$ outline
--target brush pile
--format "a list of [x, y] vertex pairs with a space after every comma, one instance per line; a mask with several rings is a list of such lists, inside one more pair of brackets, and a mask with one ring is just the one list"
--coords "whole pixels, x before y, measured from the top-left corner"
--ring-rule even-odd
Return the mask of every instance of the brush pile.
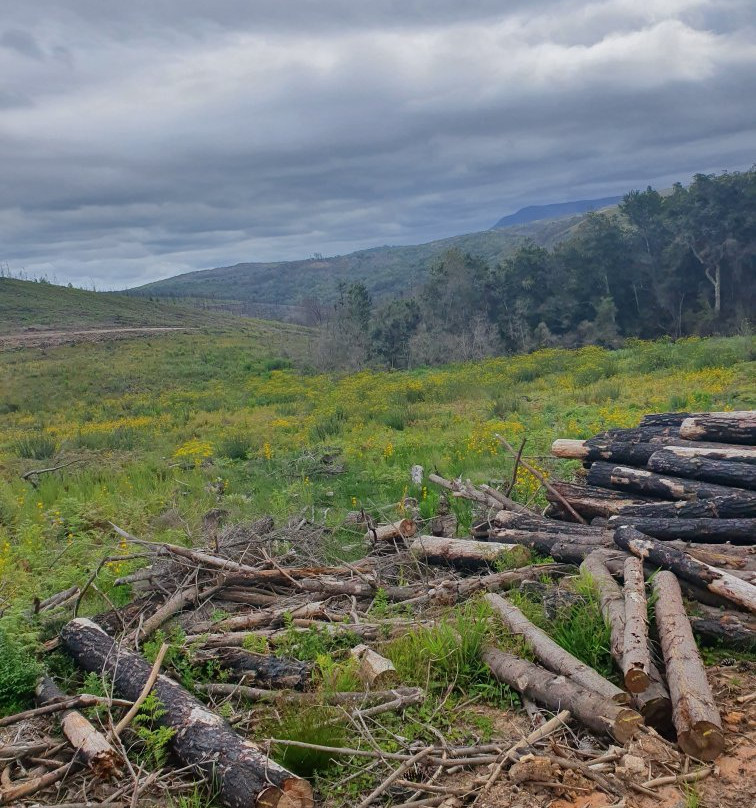
[[[81, 669], [107, 677], [114, 695], [65, 697], [47, 677], [40, 680], [37, 709], [0, 720], [0, 726], [32, 727], [28, 735], [0, 736], [0, 804], [29, 804], [33, 794], [46, 793], [47, 805], [66, 800], [89, 804], [92, 788], [112, 805], [147, 799], [157, 786], [169, 790], [171, 773], [135, 770], [126, 753], [136, 714], [148, 698], [157, 700], [156, 723], [163, 728], [176, 770], [206, 779], [223, 805], [292, 808], [315, 805], [312, 784], [273, 760], [272, 749], [311, 748], [341, 760], [362, 761], [354, 777], [373, 770], [373, 787], [353, 804], [457, 807], [490, 804], [498, 780], [562, 795], [597, 789], [616, 802], [655, 796], [657, 787], [705, 779], [726, 747], [726, 730], [694, 638], [752, 651], [756, 640], [756, 559], [756, 412], [648, 415], [635, 430], [613, 430], [586, 441], [556, 440], [553, 454], [584, 461], [586, 485], [549, 481], [501, 438], [518, 463], [540, 478], [551, 504], [545, 516], [511, 499], [495, 487], [428, 475], [448, 496], [472, 499], [481, 513], [470, 538], [454, 538], [456, 521], [447, 507], [425, 523], [409, 501], [380, 525], [361, 512], [348, 516], [356, 547], [363, 543], [371, 550], [356, 562], [322, 563], [332, 530], [303, 519], [277, 531], [270, 519], [222, 528], [222, 511], [208, 513], [204, 549], [144, 541], [113, 525], [113, 530], [149, 563], [115, 582], [135, 593], [132, 602], [90, 619], [76, 617], [78, 607], [108, 557], [84, 584], [34, 608], [66, 624], [47, 648], [62, 647]], [[533, 725], [516, 738], [452, 743], [431, 726], [432, 743], [393, 733], [393, 752], [375, 742], [377, 715], [399, 713], [427, 701], [423, 688], [404, 686], [384, 648], [388, 640], [439, 625], [445, 610], [476, 595], [485, 600], [492, 624], [510, 643], [486, 642], [479, 655], [492, 677], [517, 692], [533, 716]], [[611, 636], [610, 649], [618, 673], [613, 682], [566, 650], [502, 592], [542, 590], [545, 610], [576, 597], [566, 583], [579, 567], [593, 587]], [[285, 707], [323, 705], [330, 722], [343, 722], [362, 739], [356, 746], [328, 746], [256, 735], [255, 710]], [[297, 636], [337, 639], [360, 681], [359, 690], [322, 688], [316, 662], [292, 651]], [[163, 673], [168, 645], [145, 657], [156, 633], [180, 631], [182, 660], [215, 675], [187, 684], [172, 671]], [[34, 722], [60, 712], [65, 740], [55, 741]], [[97, 727], [78, 711], [95, 704], [107, 713]], [[106, 782], [128, 770], [125, 786]], [[652, 596], [655, 632], [650, 634], [648, 615]], [[50, 791], [65, 780], [69, 790]]]

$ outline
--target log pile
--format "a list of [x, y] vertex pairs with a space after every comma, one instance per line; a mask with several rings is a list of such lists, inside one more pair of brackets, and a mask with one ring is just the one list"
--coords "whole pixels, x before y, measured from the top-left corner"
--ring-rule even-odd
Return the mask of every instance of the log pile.
[[[690, 767], [686, 755], [708, 764], [726, 747], [722, 721], [696, 643], [722, 642], [745, 651], [756, 647], [756, 486], [756, 413], [648, 415], [635, 430], [611, 430], [587, 441], [559, 440], [553, 446], [554, 456], [579, 459], [585, 466], [585, 484], [547, 479], [502, 440], [543, 485], [550, 505], [545, 516], [492, 486], [428, 475], [450, 498], [469, 498], [482, 515], [468, 538], [453, 538], [449, 508], [426, 521], [407, 503], [378, 522], [360, 512], [347, 518], [353, 535], [368, 551], [358, 561], [323, 561], [329, 529], [302, 519], [276, 531], [271, 519], [221, 529], [213, 518], [204, 548], [145, 541], [112, 524], [112, 531], [149, 563], [115, 581], [118, 587], [131, 587], [133, 602], [87, 619], [76, 615], [96, 576], [50, 600], [54, 614], [71, 617], [47, 648], [65, 650], [81, 669], [106, 677], [114, 692], [105, 700], [84, 694], [68, 699], [48, 677], [39, 681], [38, 708], [1, 723], [61, 712], [70, 756], [56, 769], [32, 767], [28, 761], [59, 753], [60, 745], [0, 741], [0, 762], [9, 761], [0, 784], [0, 804], [16, 803], [67, 779], [94, 775], [99, 783], [117, 777], [129, 763], [124, 743], [140, 704], [151, 694], [161, 707], [157, 718], [176, 766], [211, 784], [223, 805], [292, 808], [316, 804], [311, 783], [280, 764], [280, 749], [301, 747], [382, 766], [385, 771], [359, 805], [390, 804], [461, 806], [478, 802], [500, 777], [568, 792], [567, 781], [579, 775], [615, 801], [633, 791], [651, 796], [661, 782], [684, 782], [708, 776], [712, 767]], [[381, 713], [400, 713], [425, 702], [426, 690], [403, 683], [385, 645], [394, 638], [438, 625], [448, 608], [477, 596], [487, 604], [491, 634], [479, 657], [492, 679], [512, 688], [542, 724], [513, 745], [500, 743], [460, 745], [392, 736], [390, 753], [379, 747], [369, 728]], [[594, 592], [609, 633], [613, 673], [597, 671], [565, 648], [506, 594], [538, 594], [547, 617], [580, 598], [568, 584], [578, 571]], [[357, 749], [258, 735], [260, 711], [313, 708], [363, 734]], [[315, 635], [336, 640], [358, 683], [356, 691], [322, 687], [319, 663], [297, 656], [297, 640]], [[163, 633], [180, 632], [182, 662], [205, 672], [205, 679], [187, 684], [175, 662], [164, 662], [165, 645], [152, 664], [146, 657]], [[657, 778], [648, 776], [654, 764], [631, 753], [641, 738], [658, 738], [657, 731], [677, 741]], [[107, 801], [135, 803], [146, 785], [139, 772], [132, 787], [111, 790]], [[111, 718], [98, 728], [77, 711], [103, 702]], [[596, 754], [571, 753], [573, 739], [587, 731]], [[464, 769], [474, 770], [462, 786], [453, 778]], [[47, 601], [33, 610], [41, 618], [48, 614]]]

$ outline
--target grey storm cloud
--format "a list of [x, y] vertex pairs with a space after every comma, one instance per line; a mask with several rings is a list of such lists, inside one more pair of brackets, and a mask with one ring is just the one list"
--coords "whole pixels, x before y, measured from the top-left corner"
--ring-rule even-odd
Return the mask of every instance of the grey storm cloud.
[[747, 168], [754, 162], [756, 127], [756, 7], [751, 0], [525, 0], [497, 1], [405, 0], [159, 0], [105, 3], [100, 0], [9, 0], [0, 21], [0, 260], [14, 269], [103, 288], [121, 288], [190, 270], [245, 261], [303, 258], [313, 253], [334, 254], [385, 243], [414, 243], [484, 228], [519, 206], [614, 194], [651, 183], [661, 188], [695, 173]]

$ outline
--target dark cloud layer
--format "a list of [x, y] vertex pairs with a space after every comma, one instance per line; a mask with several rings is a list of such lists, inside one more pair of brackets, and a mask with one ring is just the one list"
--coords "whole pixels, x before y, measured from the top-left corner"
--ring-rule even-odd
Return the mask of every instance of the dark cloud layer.
[[756, 142], [756, 9], [751, 0], [517, 0], [510, 2], [303, 0], [135, 0], [120, 5], [93, 0], [10, 0], [0, 21], [0, 219], [1, 261], [32, 273], [117, 289], [193, 269], [252, 260], [274, 260], [344, 252], [384, 243], [413, 243], [483, 228], [520, 206], [619, 193], [649, 183], [662, 187], [692, 174], [749, 167]]

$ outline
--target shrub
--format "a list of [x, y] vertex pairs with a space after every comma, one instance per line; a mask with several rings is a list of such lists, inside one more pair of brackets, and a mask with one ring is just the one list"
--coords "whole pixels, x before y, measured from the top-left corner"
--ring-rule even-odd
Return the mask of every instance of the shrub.
[[40, 666], [10, 633], [4, 629], [0, 628], [0, 714], [10, 714], [22, 710], [33, 696], [36, 681], [41, 671]]
[[310, 434], [310, 438], [314, 441], [323, 441], [334, 435], [340, 434], [347, 419], [346, 413], [342, 409], [337, 409], [336, 411], [322, 418], [311, 427]]
[[[337, 709], [314, 705], [312, 708], [291, 710], [283, 715], [281, 721], [271, 728], [277, 739], [292, 740], [318, 745], [339, 747], [344, 746], [346, 738], [346, 730], [343, 723], [343, 714]], [[330, 753], [321, 751], [278, 744], [274, 744], [271, 751], [275, 760], [300, 776], [309, 777], [318, 772], [322, 772], [337, 764]]]
[[242, 433], [236, 433], [225, 436], [218, 445], [217, 450], [218, 454], [222, 457], [235, 460], [241, 460], [246, 459], [250, 448], [250, 442], [248, 437]]
[[39, 432], [24, 436], [16, 441], [13, 446], [15, 452], [19, 457], [38, 460], [52, 458], [56, 453], [58, 449], [58, 443], [54, 436], [48, 433], [43, 432]]

